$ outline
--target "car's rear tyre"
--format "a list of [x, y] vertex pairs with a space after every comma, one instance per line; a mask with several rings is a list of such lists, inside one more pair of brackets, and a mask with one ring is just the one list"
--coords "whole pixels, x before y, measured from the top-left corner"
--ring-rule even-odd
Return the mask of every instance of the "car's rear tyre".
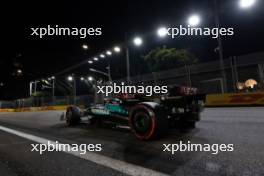
[[80, 109], [78, 107], [74, 106], [69, 106], [68, 108], [67, 106], [66, 115], [66, 123], [68, 126], [72, 126], [78, 124], [80, 122], [81, 114]]
[[141, 140], [148, 140], [156, 138], [161, 136], [167, 132], [168, 128], [168, 122], [161, 108], [153, 108], [143, 104], [139, 104], [141, 105], [136, 105], [130, 113], [129, 122], [132, 131], [135, 135], [135, 136]]

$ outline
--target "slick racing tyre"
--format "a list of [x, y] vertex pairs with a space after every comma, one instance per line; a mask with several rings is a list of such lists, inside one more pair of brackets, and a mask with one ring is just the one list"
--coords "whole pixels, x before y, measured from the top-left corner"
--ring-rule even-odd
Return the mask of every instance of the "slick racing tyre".
[[129, 124], [131, 128], [132, 131], [138, 139], [143, 140], [148, 140], [153, 139], [159, 137], [167, 132], [168, 128], [168, 122], [165, 115], [160, 108], [154, 108], [147, 105], [141, 104], [135, 106], [132, 110], [130, 114], [129, 120]]
[[74, 106], [69, 106], [68, 108], [67, 106], [66, 115], [66, 123], [68, 126], [72, 126], [75, 125], [80, 122], [81, 114], [80, 109], [78, 107]]

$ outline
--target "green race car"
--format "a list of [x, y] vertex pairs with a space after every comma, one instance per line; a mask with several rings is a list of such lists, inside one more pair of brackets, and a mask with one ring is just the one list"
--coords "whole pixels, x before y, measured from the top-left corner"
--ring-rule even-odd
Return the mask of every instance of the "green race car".
[[169, 128], [180, 127], [186, 128], [195, 127], [195, 123], [200, 120], [200, 113], [203, 107], [203, 103], [205, 99], [205, 95], [197, 94], [197, 89], [184, 87], [173, 87], [168, 94], [155, 96], [156, 97], [149, 97], [142, 95], [133, 95], [125, 94], [112, 98], [106, 98], [103, 104], [95, 104], [83, 110], [75, 106], [68, 106], [66, 113], [66, 122], [69, 126], [78, 124], [82, 117], [88, 117], [90, 125], [97, 125], [104, 122], [110, 122], [117, 125], [126, 125], [130, 127], [135, 136], [141, 140], [149, 140], [164, 135]]

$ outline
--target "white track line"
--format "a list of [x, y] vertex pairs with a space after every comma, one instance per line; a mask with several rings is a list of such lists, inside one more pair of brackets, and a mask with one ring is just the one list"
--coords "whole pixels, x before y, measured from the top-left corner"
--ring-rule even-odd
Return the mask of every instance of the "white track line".
[[[139, 166], [121, 161], [95, 153], [91, 152], [85, 152], [87, 153], [82, 155], [78, 152], [75, 152], [71, 150], [72, 151], [64, 151], [64, 152], [83, 159], [93, 162], [97, 164], [111, 168], [115, 170], [129, 175], [138, 176], [167, 176], [169, 175], [159, 172]], [[44, 144], [48, 144], [48, 141], [55, 144], [55, 142], [47, 139], [36, 136], [19, 131], [4, 127], [5, 126], [0, 126], [0, 130], [4, 131], [8, 133], [13, 134], [26, 139], [39, 143]]]

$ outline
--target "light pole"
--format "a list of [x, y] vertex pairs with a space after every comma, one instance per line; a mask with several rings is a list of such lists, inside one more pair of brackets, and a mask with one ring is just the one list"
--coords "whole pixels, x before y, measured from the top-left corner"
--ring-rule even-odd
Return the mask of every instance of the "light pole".
[[111, 65], [109, 64], [106, 68], [108, 72], [108, 79], [110, 83], [112, 81], [111, 74]]
[[35, 81], [34, 84], [34, 92], [36, 95], [37, 89], [37, 85], [38, 81]]
[[[127, 37], [128, 36], [125, 36], [126, 44], [125, 43], [126, 55], [126, 59], [127, 75], [127, 82], [129, 83], [131, 81], [130, 78], [130, 63], [129, 48], [129, 43]], [[134, 45], [139, 47], [140, 46], [142, 45], [143, 41], [141, 37], [135, 37], [133, 41]]]
[[68, 78], [67, 78], [69, 82], [73, 82], [73, 92], [74, 100], [74, 104], [76, 104], [76, 79], [72, 76], [68, 76]]
[[[221, 35], [218, 35], [217, 39], [218, 47], [219, 59], [219, 63], [222, 77], [222, 81], [223, 80], [221, 85], [222, 89], [222, 93], [225, 93], [227, 90], [226, 75], [224, 65], [224, 61], [223, 48]], [[220, 27], [220, 22], [218, 8], [218, 0], [214, 0], [214, 13], [215, 27], [219, 29]], [[192, 27], [194, 27], [200, 24], [200, 20], [201, 22], [199, 15], [195, 14], [197, 15], [194, 15], [190, 16], [188, 20], [188, 24]]]
[[55, 100], [55, 77], [53, 76], [51, 77], [52, 81], [52, 94], [53, 104]]
[[[31, 81], [29, 85], [30, 90], [29, 91], [31, 97], [33, 93], [33, 87], [34, 87], [34, 93], [38, 92], [37, 91], [37, 83], [40, 81], [38, 81], [34, 80], [36, 81]], [[33, 85], [34, 85], [34, 86], [33, 86]]]
[[76, 106], [76, 91], [77, 93], [76, 86], [76, 79], [73, 79], [73, 83], [74, 91], [74, 103]]
[[108, 77], [109, 81], [111, 81], [111, 78], [110, 69], [108, 69], [108, 73], [98, 70], [92, 68], [88, 69], [92, 72], [98, 73], [107, 77]]
[[[217, 40], [218, 44], [218, 48], [220, 64], [220, 68], [223, 81], [222, 93], [228, 92], [227, 91], [227, 81], [224, 63], [224, 60], [223, 47], [221, 35], [218, 35]], [[220, 23], [219, 12], [218, 5], [219, 7], [218, 0], [214, 0], [214, 4], [215, 20], [215, 24], [216, 28], [220, 28]], [[241, 8], [249, 8], [255, 4], [256, 2], [256, 0], [240, 0], [239, 3]]]
[[[223, 48], [221, 35], [218, 35], [217, 39], [218, 45], [218, 49], [220, 64], [220, 68], [223, 81], [222, 89], [222, 93], [225, 93], [227, 90], [227, 82], [225, 68], [224, 63], [224, 59]], [[214, 4], [215, 20], [215, 24], [216, 28], [220, 29], [220, 24], [219, 13], [218, 4], [218, 0], [214, 0]]]
[[35, 95], [37, 91], [37, 83], [41, 81], [35, 81], [34, 91]]
[[129, 52], [129, 48], [126, 43], [126, 61], [127, 75], [127, 82], [130, 82], [130, 65]]
[[[222, 92], [223, 93], [227, 92], [227, 81], [224, 63], [224, 60], [223, 47], [221, 35], [218, 35], [217, 40], [218, 44], [218, 48], [220, 64], [220, 68], [223, 81], [223, 85]], [[218, 10], [219, 3], [218, 5], [218, 0], [214, 0], [214, 4], [215, 20], [215, 25], [219, 30], [220, 26], [219, 9]], [[254, 5], [256, 1], [257, 0], [240, 0], [239, 3], [241, 8], [248, 8]]]
[[30, 91], [29, 89], [29, 94], [31, 98], [32, 92], [32, 86], [33, 82], [30, 82], [29, 87]]
[[[108, 78], [109, 82], [112, 81], [111, 74], [111, 67], [110, 60], [108, 60], [108, 66], [106, 68], [108, 71]], [[106, 53], [109, 57], [110, 56], [112, 55], [112, 52], [108, 50]]]
[[[199, 15], [195, 14], [191, 16], [190, 16], [188, 20], [188, 24], [192, 27], [198, 26], [199, 25], [201, 20]], [[192, 83], [191, 78], [190, 66], [188, 65], [187, 67], [187, 64], [185, 60], [184, 59], [184, 63], [187, 79], [187, 85], [191, 87]]]

